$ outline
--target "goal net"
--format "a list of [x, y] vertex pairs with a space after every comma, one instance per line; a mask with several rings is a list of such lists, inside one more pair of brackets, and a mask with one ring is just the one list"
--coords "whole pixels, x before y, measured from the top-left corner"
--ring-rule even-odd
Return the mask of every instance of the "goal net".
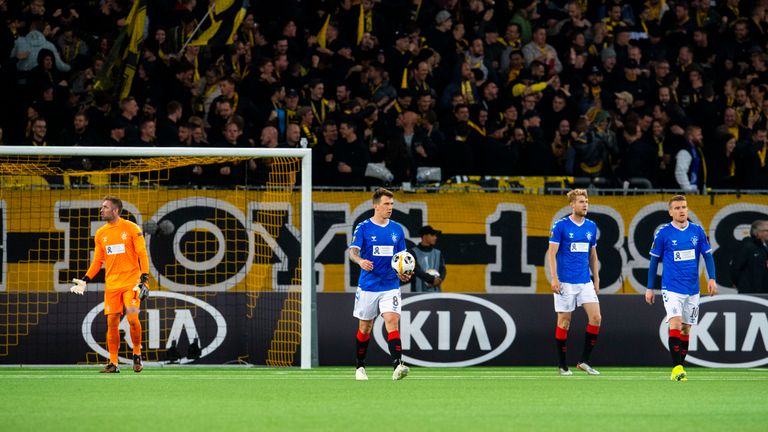
[[[95, 231], [105, 223], [100, 219], [99, 208], [105, 196], [116, 196], [124, 202], [122, 217], [137, 223], [143, 229], [148, 251], [151, 296], [142, 303], [143, 352], [147, 362], [220, 364], [235, 363], [311, 367], [313, 360], [313, 267], [310, 150], [301, 149], [0, 147], [0, 236], [2, 259], [0, 274], [0, 364], [101, 364], [108, 358], [103, 307], [104, 273], [102, 269], [83, 297], [70, 294], [71, 279], [83, 277], [93, 257]], [[121, 322], [120, 359], [127, 362], [133, 349], [126, 322]]]

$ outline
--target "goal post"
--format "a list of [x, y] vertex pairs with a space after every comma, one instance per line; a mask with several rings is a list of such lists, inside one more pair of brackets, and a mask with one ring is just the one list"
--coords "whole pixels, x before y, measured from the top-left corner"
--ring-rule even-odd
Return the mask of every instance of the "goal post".
[[[47, 209], [33, 207], [44, 189], [51, 197], [41, 199], [42, 203], [57, 203], [58, 193], [65, 193], [67, 203], [82, 202], [98, 210], [98, 193], [123, 194], [153, 200], [154, 215], [150, 221], [144, 214], [142, 226], [148, 234], [148, 245], [154, 238], [148, 227], [162, 231], [169, 226], [165, 241], [169, 249], [192, 257], [183, 259], [187, 267], [167, 264], [152, 281], [160, 292], [189, 291], [235, 310], [230, 301], [215, 298], [217, 293], [206, 294], [207, 287], [227, 276], [222, 269], [241, 263], [244, 268], [257, 270], [239, 272], [229, 284], [217, 284], [215, 291], [245, 296], [248, 319], [264, 319], [258, 307], [262, 299], [276, 293], [284, 305], [295, 305], [274, 312], [274, 336], [264, 351], [267, 365], [285, 366], [297, 365], [304, 369], [318, 365], [315, 317], [311, 149], [272, 148], [110, 147], [50, 147], [0, 146], [0, 202], [2, 239], [3, 276], [0, 282], [0, 361], [26, 343], [34, 329], [64, 293], [64, 277], [60, 263], [64, 252], [71, 253], [69, 245], [79, 241], [80, 254], [85, 256], [78, 263], [78, 272], [91, 257], [84, 248], [92, 249], [95, 221], [91, 212], [81, 237], [42, 235], [41, 231], [63, 230], [58, 222], [42, 221], [43, 228], [18, 228], [34, 218], [45, 218]], [[231, 161], [246, 164], [261, 159], [263, 166], [253, 162], [254, 171], [268, 169], [266, 185], [250, 188], [235, 183], [233, 188], [187, 190], [182, 186], [167, 186], [169, 172], [200, 163], [207, 167]], [[240, 231], [228, 228], [232, 221], [222, 221], [209, 232], [205, 232], [206, 222], [161, 225], [168, 210], [159, 194], [169, 189], [172, 202], [197, 199], [208, 204], [207, 211], [237, 214], [234, 222]], [[149, 314], [149, 330], [145, 329], [145, 340], [161, 352], [173, 343], [158, 336], [153, 322], [165, 327], [165, 333], [178, 331], [190, 338], [199, 335], [182, 321], [166, 316], [178, 310], [180, 299], [156, 299], [166, 301], [165, 310]], [[8, 243], [14, 240], [13, 230], [24, 231], [38, 246], [16, 253], [14, 264], [8, 262]], [[275, 257], [274, 249], [282, 251], [287, 247], [299, 253], [298, 257]], [[75, 162], [87, 158], [103, 161], [106, 166], [90, 167]], [[219, 331], [214, 337], [218, 341], [202, 348], [203, 354], [225, 341]], [[222, 248], [229, 242], [242, 243], [242, 249], [234, 252]], [[244, 228], [247, 232], [248, 245], [234, 237]], [[8, 274], [24, 275], [21, 279], [8, 283]], [[51, 184], [35, 181], [53, 177], [60, 179]], [[130, 213], [141, 213], [141, 208], [125, 208]], [[83, 183], [76, 180], [85, 176], [94, 180]], [[50, 285], [50, 273], [60, 277]], [[214, 275], [201, 274], [208, 267]], [[220, 251], [205, 250], [212, 245]], [[1, 326], [4, 314], [7, 324]], [[33, 295], [33, 300], [22, 300]]]

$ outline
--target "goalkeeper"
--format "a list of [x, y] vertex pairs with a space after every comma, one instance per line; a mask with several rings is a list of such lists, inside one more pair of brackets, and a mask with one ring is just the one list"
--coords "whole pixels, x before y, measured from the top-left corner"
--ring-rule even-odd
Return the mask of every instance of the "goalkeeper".
[[138, 316], [141, 301], [148, 296], [148, 257], [143, 234], [140, 227], [134, 223], [120, 217], [123, 206], [121, 199], [108, 195], [103, 201], [100, 211], [101, 218], [108, 223], [96, 231], [94, 259], [85, 275], [82, 279], [74, 279], [75, 285], [69, 291], [81, 295], [85, 292], [87, 284], [96, 276], [103, 265], [105, 266], [105, 295], [104, 308], [107, 319], [107, 342], [110, 358], [108, 364], [100, 373], [119, 373], [118, 362], [118, 354], [120, 339], [118, 328], [122, 314], [126, 314], [130, 329], [130, 334], [133, 345], [133, 370], [137, 373], [143, 369], [141, 357], [142, 328]]

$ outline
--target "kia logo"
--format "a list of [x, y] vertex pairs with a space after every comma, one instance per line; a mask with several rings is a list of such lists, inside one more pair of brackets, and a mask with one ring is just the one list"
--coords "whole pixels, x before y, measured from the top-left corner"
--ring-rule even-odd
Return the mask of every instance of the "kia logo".
[[[148, 308], [140, 313], [147, 315], [143, 330], [149, 336], [142, 343], [144, 349], [167, 349], [171, 347], [172, 343], [178, 341], [183, 332], [190, 343], [197, 338], [201, 346], [201, 359], [216, 350], [226, 338], [227, 328], [225, 319], [217, 309], [202, 300], [175, 292], [161, 291], [150, 291], [150, 298], [166, 298], [176, 300], [170, 303], [176, 307], [159, 309]], [[104, 302], [99, 302], [86, 316], [82, 325], [82, 334], [89, 347], [105, 358], [109, 358], [109, 352], [95, 341], [92, 330], [93, 323], [97, 316], [103, 316]], [[215, 324], [216, 334], [210, 341], [207, 346], [202, 346], [206, 341], [201, 339], [197, 330], [196, 320], [199, 323], [210, 318]], [[210, 317], [198, 315], [197, 320], [193, 319], [192, 308], [186, 308], [178, 302], [185, 302], [206, 312]], [[118, 328], [124, 330], [126, 343], [132, 348], [127, 320], [124, 316]], [[163, 345], [160, 341], [160, 331], [165, 329], [167, 337]], [[148, 365], [167, 364], [167, 360], [160, 362], [144, 362]], [[130, 363], [131, 359], [119, 357], [119, 362]], [[178, 361], [182, 364], [193, 361], [185, 357]], [[171, 328], [161, 328], [161, 322], [166, 327], [169, 320]], [[165, 314], [167, 319], [161, 320], [161, 311]]]
[[[426, 367], [464, 367], [484, 363], [498, 356], [511, 346], [516, 334], [516, 328], [512, 317], [499, 306], [482, 298], [456, 293], [432, 293], [413, 296], [404, 299], [400, 322], [400, 333], [403, 352], [409, 353], [403, 356], [403, 361], [409, 364]], [[374, 325], [374, 338], [379, 347], [385, 352], [389, 352], [384, 328], [384, 320], [378, 317]]]
[[[689, 345], [689, 353], [685, 360], [693, 364], [706, 367], [737, 368], [759, 367], [768, 364], [768, 300], [744, 295], [721, 295], [719, 296], [702, 298], [700, 302], [698, 324], [692, 327]], [[664, 346], [668, 348], [668, 328], [663, 319], [659, 329], [659, 335]]]

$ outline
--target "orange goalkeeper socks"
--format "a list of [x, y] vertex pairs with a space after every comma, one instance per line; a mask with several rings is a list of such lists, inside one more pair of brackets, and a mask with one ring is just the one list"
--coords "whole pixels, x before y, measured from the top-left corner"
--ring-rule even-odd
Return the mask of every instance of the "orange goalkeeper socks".
[[138, 317], [138, 313], [131, 313], [127, 315], [127, 319], [129, 323], [130, 327], [130, 334], [133, 346], [133, 355], [141, 355], [142, 331], [142, 327], [140, 321]]
[[118, 353], [120, 341], [118, 328], [120, 320], [120, 314], [111, 314], [107, 316], [107, 322], [108, 326], [107, 333], [107, 344], [111, 363], [118, 366]]

